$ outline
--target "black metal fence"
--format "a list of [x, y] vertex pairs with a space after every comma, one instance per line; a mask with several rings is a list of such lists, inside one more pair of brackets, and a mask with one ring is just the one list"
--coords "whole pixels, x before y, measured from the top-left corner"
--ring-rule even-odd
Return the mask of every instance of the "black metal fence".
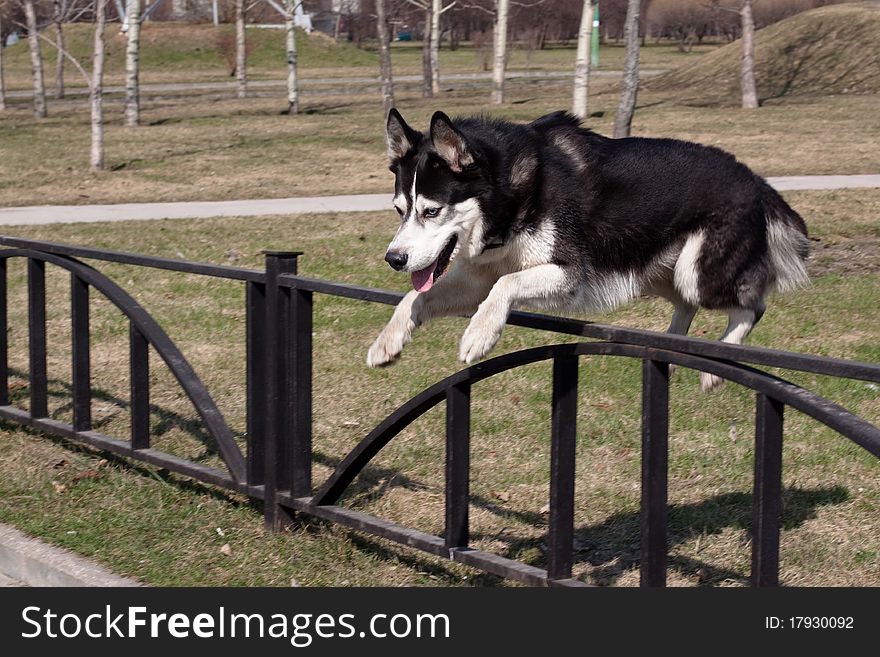
[[[880, 429], [830, 401], [751, 365], [761, 365], [880, 383], [880, 365], [725, 343], [520, 312], [512, 313], [507, 323], [599, 341], [544, 346], [498, 356], [465, 369], [425, 389], [384, 419], [345, 457], [322, 485], [312, 487], [312, 339], [314, 293], [394, 305], [403, 295], [298, 276], [296, 252], [265, 252], [265, 270], [213, 265], [0, 236], [0, 288], [0, 417], [261, 499], [267, 528], [280, 529], [298, 512], [312, 515], [531, 585], [580, 586], [585, 583], [572, 577], [578, 361], [583, 354], [633, 358], [642, 360], [641, 585], [662, 586], [666, 583], [669, 365], [674, 364], [715, 374], [755, 391], [755, 440], [751, 577], [753, 586], [778, 586], [784, 407], [796, 408], [880, 458]], [[472, 384], [513, 368], [545, 360], [553, 361], [550, 484], [546, 570], [469, 547], [470, 397]], [[244, 454], [202, 381], [163, 329], [128, 293], [82, 259], [119, 263], [242, 281], [246, 287], [247, 427]], [[442, 402], [446, 402], [445, 531], [442, 537], [424, 533], [337, 504], [344, 491], [376, 454], [412, 421]], [[129, 318], [131, 433], [126, 441], [92, 429], [89, 329], [89, 290], [96, 289]], [[194, 405], [226, 466], [226, 473], [152, 448], [149, 422], [149, 344], [157, 351]], [[67, 423], [48, 417], [45, 263], [70, 271], [71, 283], [73, 422]], [[11, 405], [8, 390], [7, 261], [14, 257], [26, 258], [28, 294], [29, 410]]]

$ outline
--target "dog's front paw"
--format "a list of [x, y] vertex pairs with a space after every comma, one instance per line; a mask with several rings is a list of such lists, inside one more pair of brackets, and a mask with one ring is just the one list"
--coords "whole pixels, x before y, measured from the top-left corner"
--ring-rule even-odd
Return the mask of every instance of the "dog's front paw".
[[724, 379], [716, 375], [705, 372], [700, 372], [700, 384], [702, 392], [710, 392], [719, 388], [723, 385]]
[[483, 358], [493, 349], [500, 337], [504, 326], [504, 318], [500, 322], [488, 314], [478, 312], [471, 320], [461, 340], [460, 346], [459, 359], [467, 364], [471, 364]]
[[399, 356], [405, 344], [410, 340], [405, 332], [391, 330], [387, 327], [380, 334], [368, 351], [367, 358], [367, 365], [370, 367], [380, 367], [392, 364]]

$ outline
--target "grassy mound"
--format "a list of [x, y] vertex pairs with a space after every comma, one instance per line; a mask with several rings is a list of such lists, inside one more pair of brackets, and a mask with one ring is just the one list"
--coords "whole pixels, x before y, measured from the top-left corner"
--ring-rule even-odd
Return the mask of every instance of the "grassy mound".
[[[757, 87], [761, 101], [792, 95], [863, 94], [880, 93], [880, 4], [866, 4], [828, 6], [800, 14], [758, 31], [755, 39]], [[701, 57], [696, 61], [650, 80], [646, 88], [678, 92], [684, 100], [700, 98], [710, 102], [738, 101], [740, 94], [740, 71], [741, 42], [737, 41]]]
[[[149, 22], [144, 24], [141, 35], [141, 65], [144, 70], [204, 71], [213, 69], [220, 71], [229, 67], [229, 58], [234, 58], [234, 27], [230, 25], [215, 26], [206, 24], [158, 23]], [[376, 66], [376, 55], [345, 43], [337, 43], [319, 32], [310, 35], [298, 30], [297, 43], [299, 65], [303, 68]], [[247, 32], [248, 44], [248, 67], [254, 69], [284, 69], [286, 62], [283, 29], [248, 28]], [[65, 39], [68, 50], [89, 69], [93, 44], [92, 26], [86, 23], [65, 26]], [[126, 36], [120, 32], [118, 25], [109, 25], [107, 32], [107, 73], [124, 72]], [[27, 69], [29, 65], [26, 40], [21, 40], [4, 54], [8, 57], [6, 64], [9, 70]], [[46, 66], [47, 81], [53, 75], [56, 50], [44, 41], [41, 46]], [[46, 30], [46, 36], [54, 39], [54, 33]], [[71, 81], [80, 82], [71, 71]]]

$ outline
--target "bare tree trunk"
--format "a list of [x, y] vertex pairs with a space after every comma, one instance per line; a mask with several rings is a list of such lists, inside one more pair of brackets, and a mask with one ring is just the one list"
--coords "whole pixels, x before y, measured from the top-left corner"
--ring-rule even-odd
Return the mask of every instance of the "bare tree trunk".
[[128, 0], [126, 11], [126, 19], [128, 27], [126, 57], [125, 114], [125, 122], [127, 126], [137, 126], [139, 122], [139, 52], [141, 19], [142, 7], [141, 0]]
[[509, 10], [509, 0], [496, 0], [496, 19], [494, 33], [494, 56], [491, 99], [492, 104], [502, 104], [504, 100], [504, 82], [506, 63], [507, 29]]
[[28, 37], [33, 79], [33, 110], [35, 118], [45, 118], [47, 114], [46, 100], [41, 52], [38, 33], [35, 9], [33, 0], [23, 0], [23, 4], [28, 32]]
[[430, 48], [430, 57], [431, 79], [432, 94], [436, 95], [440, 93], [439, 52], [441, 32], [440, 31], [440, 17], [442, 10], [442, 0], [432, 0], [431, 17]]
[[56, 50], [57, 50], [56, 60], [55, 83], [55, 95], [56, 99], [63, 99], [65, 95], [64, 73], [65, 59], [64, 53], [65, 49], [64, 35], [62, 25], [62, 9], [60, 0], [54, 0], [53, 5], [54, 9], [53, 20], [55, 31]]
[[395, 106], [391, 60], [390, 53], [388, 27], [386, 22], [385, 5], [385, 0], [375, 0], [377, 19], [377, 30], [379, 41], [381, 87], [384, 114], [387, 118], [388, 112]]
[[2, 15], [0, 15], [0, 111], [5, 110], [6, 108], [5, 88], [4, 67], [4, 45], [2, 36], [3, 32], [2, 27]]
[[295, 115], [299, 113], [299, 96], [295, 24], [294, 20], [296, 5], [299, 0], [285, 0], [285, 9], [286, 15], [285, 19], [286, 39], [287, 69], [287, 86], [288, 104], [287, 113], [290, 115]]
[[740, 12], [741, 19], [742, 35], [741, 83], [742, 97], [742, 107], [746, 109], [754, 109], [758, 107], [758, 100], [754, 68], [754, 36], [755, 28], [752, 7], [752, 0], [743, 0]]
[[237, 94], [237, 98], [245, 98], [247, 94], [246, 48], [246, 41], [245, 18], [246, 9], [245, 4], [246, 0], [235, 0], [235, 18], [236, 40], [236, 62]]
[[631, 125], [635, 107], [639, 82], [639, 16], [641, 0], [628, 0], [624, 31], [626, 50], [621, 94], [618, 109], [615, 116], [613, 137], [618, 138], [629, 137], [631, 129]]
[[432, 75], [431, 52], [432, 34], [431, 30], [432, 18], [432, 9], [428, 7], [425, 14], [425, 28], [423, 36], [422, 65], [423, 63], [423, 83], [422, 96], [426, 98], [433, 97]]
[[102, 100], [103, 90], [103, 77], [105, 53], [104, 46], [104, 37], [107, 0], [96, 0], [93, 64], [90, 93], [91, 107], [91, 167], [93, 171], [104, 170], [104, 126]]
[[573, 104], [573, 114], [582, 119], [588, 118], [588, 97], [591, 56], [590, 52], [592, 32], [593, 14], [593, 7], [592, 0], [583, 0], [582, 16], [579, 30], [574, 79]]

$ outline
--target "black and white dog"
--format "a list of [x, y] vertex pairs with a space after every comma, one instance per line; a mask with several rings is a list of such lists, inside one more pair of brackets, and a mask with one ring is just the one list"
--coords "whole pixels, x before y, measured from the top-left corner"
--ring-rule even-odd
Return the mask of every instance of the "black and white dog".
[[[369, 350], [366, 363], [378, 367], [395, 361], [416, 327], [440, 315], [473, 315], [460, 343], [459, 359], [470, 364], [484, 357], [495, 346], [513, 306], [575, 312], [610, 310], [643, 294], [661, 295], [675, 306], [669, 333], [686, 334], [699, 307], [726, 311], [730, 321], [720, 340], [739, 345], [763, 314], [768, 292], [790, 290], [808, 283], [804, 264], [809, 245], [804, 222], [767, 182], [720, 149], [677, 140], [640, 138], [610, 139], [583, 128], [575, 117], [559, 111], [523, 125], [487, 118], [449, 119], [443, 112], [435, 113], [426, 134], [412, 129], [395, 109], [388, 116], [386, 132], [390, 168], [396, 175], [394, 205], [402, 222], [384, 257], [395, 270], [410, 272], [413, 286]], [[704, 373], [700, 382], [705, 391], [719, 385], [722, 380]]]

